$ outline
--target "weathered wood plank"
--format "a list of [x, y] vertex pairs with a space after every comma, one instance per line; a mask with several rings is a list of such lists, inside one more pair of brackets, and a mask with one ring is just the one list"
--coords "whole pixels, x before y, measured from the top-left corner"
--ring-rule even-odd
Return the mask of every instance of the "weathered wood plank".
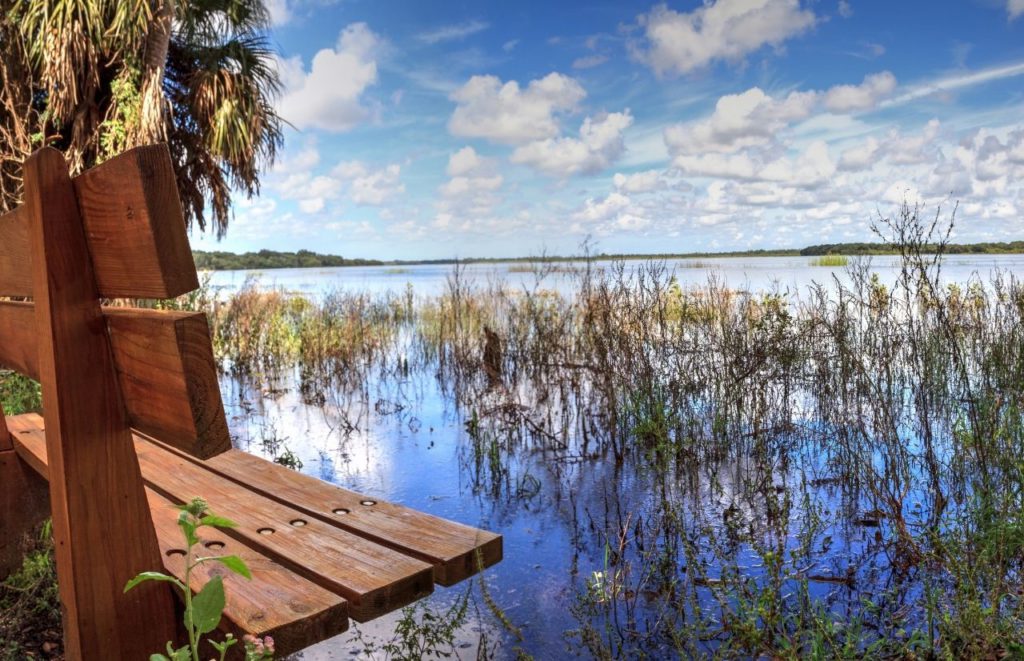
[[[201, 458], [209, 457], [232, 448], [222, 404], [206, 318], [202, 313], [142, 310], [127, 308], [101, 308], [107, 325], [120, 388], [132, 427], [158, 438], [179, 449]], [[0, 301], [0, 365], [16, 370], [33, 378], [39, 378], [38, 356], [33, 303]]]
[[30, 303], [4, 301], [0, 302], [0, 366], [14, 370], [24, 375], [38, 380], [39, 373], [38, 358], [38, 338], [35, 325], [34, 305]]
[[196, 457], [207, 458], [231, 449], [231, 441], [224, 413], [206, 316], [201, 313], [105, 308], [104, 313], [108, 325], [122, 392], [126, 402], [132, 426]]
[[228, 533], [276, 560], [298, 574], [346, 598], [350, 604], [350, 616], [360, 621], [368, 620], [410, 603], [432, 592], [432, 569], [430, 565], [314, 519], [295, 509], [265, 498], [190, 461], [184, 457], [146, 441], [138, 440], [136, 447], [143, 473], [149, 486], [177, 502], [184, 502], [199, 494], [210, 504], [211, 509], [236, 521], [240, 526]]
[[[225, 621], [221, 628], [238, 636], [248, 634], [273, 636], [278, 655], [282, 656], [344, 632], [348, 627], [348, 604], [342, 597], [296, 575], [279, 564], [220, 531], [202, 527], [199, 532], [203, 555], [237, 555], [245, 561], [252, 574], [251, 581], [225, 570], [219, 563], [205, 563], [193, 570], [191, 586], [195, 593], [215, 575], [223, 576], [226, 594]], [[182, 551], [182, 534], [177, 525], [178, 508], [150, 487], [146, 490], [167, 570], [181, 580], [185, 579], [185, 561]]]
[[45, 425], [41, 415], [34, 413], [30, 413], [6, 417], [6, 423], [10, 430], [15, 451], [23, 462], [44, 479], [48, 481], [49, 477], [45, 438]]
[[367, 498], [361, 494], [338, 487], [238, 450], [231, 450], [203, 463], [210, 469], [256, 492], [301, 511], [310, 516], [430, 563], [434, 566], [434, 580], [441, 585], [450, 586], [476, 573], [480, 568], [492, 566], [502, 559], [502, 536], [437, 517], [402, 506]]
[[[273, 635], [279, 655], [284, 655], [343, 632], [348, 626], [348, 604], [343, 598], [296, 575], [279, 564], [219, 531], [203, 528], [200, 535], [204, 547], [200, 552], [205, 555], [238, 555], [246, 562], [253, 576], [251, 581], [223, 571], [218, 564], [201, 565], [193, 575], [192, 586], [196, 591], [215, 573], [223, 576], [227, 596], [224, 629], [237, 635]], [[177, 551], [182, 550], [182, 534], [176, 523], [178, 511], [174, 504], [148, 486], [146, 492], [163, 558], [164, 569], [184, 581], [184, 558]], [[42, 418], [34, 413], [10, 417], [11, 426], [17, 437], [17, 452], [23, 466], [29, 466], [45, 479], [47, 472], [45, 438]]]
[[[146, 484], [161, 495], [177, 503], [183, 503], [196, 496], [204, 497], [213, 511], [237, 522], [240, 527], [227, 533], [242, 543], [273, 559], [300, 576], [348, 600], [350, 616], [362, 622], [410, 603], [432, 591], [432, 573], [430, 565], [308, 517], [301, 512], [260, 496], [141, 436], [135, 436], [135, 445]], [[40, 442], [42, 420], [33, 414], [9, 417], [16, 450], [29, 465], [42, 474], [47, 474], [47, 455]], [[273, 529], [273, 534], [261, 534], [262, 529]], [[304, 521], [305, 525], [293, 525], [293, 521]]]
[[30, 296], [32, 289], [32, 276], [28, 234], [28, 223], [25, 207], [19, 207], [0, 216], [0, 295], [9, 296]]
[[125, 594], [122, 588], [131, 577], [156, 565], [161, 558], [119, 389], [74, 189], [61, 153], [46, 147], [32, 155], [24, 165], [25, 205], [28, 214], [38, 348], [38, 364], [47, 429], [46, 438], [49, 472], [49, 487], [58, 580], [63, 613], [65, 652], [70, 659], [142, 658], [174, 638], [175, 611], [170, 591], [166, 585], [147, 585]]
[[[186, 233], [170, 155], [165, 145], [153, 145], [133, 149], [77, 176], [73, 183], [100, 296], [111, 298], [171, 298], [197, 289], [198, 280]], [[0, 217], [0, 296], [32, 296], [31, 257], [25, 210], [23, 206]]]

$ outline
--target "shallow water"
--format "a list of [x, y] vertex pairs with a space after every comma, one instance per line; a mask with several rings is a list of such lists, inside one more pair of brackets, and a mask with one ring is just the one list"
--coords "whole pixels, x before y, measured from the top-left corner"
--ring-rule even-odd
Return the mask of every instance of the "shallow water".
[[[642, 514], [660, 498], [682, 503], [687, 514], [681, 526], [701, 538], [726, 537], [731, 526], [761, 527], [771, 507], [749, 483], [743, 460], [732, 457], [722, 463], [679, 470], [673, 481], [656, 480], [628, 461], [619, 465], [605, 457], [590, 456], [577, 437], [558, 450], [524, 439], [501, 447], [502, 475], [492, 475], [470, 451], [475, 440], [466, 428], [472, 411], [459, 409], [430, 369], [401, 376], [383, 367], [355, 392], [331, 391], [322, 405], [304, 403], [296, 387], [296, 374], [285, 374], [270, 388], [258, 388], [225, 376], [222, 389], [236, 446], [270, 458], [288, 449], [301, 460], [303, 472], [374, 497], [501, 533], [504, 538], [504, 561], [484, 573], [488, 592], [522, 637], [501, 626], [482, 601], [479, 583], [474, 583], [471, 616], [458, 635], [458, 657], [475, 659], [481, 642], [498, 658], [514, 658], [517, 647], [539, 659], [561, 658], [579, 653], [569, 632], [580, 625], [570, 610], [600, 577], [609, 576], [605, 532], [638, 525]], [[855, 523], [863, 514], [864, 504], [828, 485], [829, 470], [811, 446], [793, 453], [797, 461], [774, 472], [769, 491], [802, 481], [822, 481], [811, 504], [794, 506], [788, 517], [797, 520], [824, 513], [827, 524], [815, 530], [808, 543], [823, 550], [803, 571], [818, 578], [809, 584], [810, 598], [824, 602], [838, 615], [877, 595], [889, 580], [874, 523]], [[401, 293], [409, 283], [417, 295], [432, 296], [443, 293], [451, 266], [410, 266], [399, 272], [383, 267], [266, 271], [259, 283], [316, 297], [338, 289]], [[669, 263], [681, 284], [703, 285], [711, 272], [728, 287], [756, 290], [780, 287], [798, 291], [832, 276], [847, 278], [843, 268], [808, 267], [809, 258], [730, 258], [700, 261], [700, 267]], [[1024, 277], [1024, 256], [951, 256], [944, 264], [945, 280], [964, 282], [976, 274], [985, 279], [997, 268]], [[536, 276], [501, 265], [467, 265], [466, 276], [479, 282], [497, 278], [514, 287], [534, 287]], [[349, 658], [364, 649], [351, 632], [303, 652], [304, 659]], [[763, 555], [741, 544], [732, 557], [745, 576], [763, 576]], [[211, 285], [224, 293], [240, 288], [251, 272], [220, 272], [213, 274]], [[368, 638], [387, 639], [398, 616], [393, 615], [359, 627]], [[894, 281], [899, 267], [894, 257], [877, 257], [870, 262], [884, 283]], [[437, 589], [430, 603], [443, 608], [469, 589], [466, 585]], [[555, 271], [542, 280], [543, 288], [571, 291], [574, 281], [567, 273]], [[708, 589], [696, 588], [697, 608], [714, 611], [715, 603]], [[721, 568], [709, 551], [704, 568], [712, 581]], [[648, 595], [635, 601], [642, 610], [663, 596]], [[780, 546], [792, 552], [803, 540], [785, 538]], [[472, 409], [487, 410], [489, 402], [479, 402]]]
[[[220, 291], [229, 292], [237, 290], [250, 278], [257, 277], [262, 285], [315, 296], [337, 290], [401, 293], [410, 284], [418, 295], [433, 296], [442, 293], [453, 269], [452, 265], [413, 265], [400, 267], [383, 266], [212, 272], [211, 286]], [[833, 276], [848, 283], [845, 267], [811, 267], [811, 257], [727, 257], [673, 260], [663, 262], [682, 285], [704, 285], [711, 274], [733, 289], [766, 290], [775, 286], [800, 292], [815, 282], [828, 284]], [[964, 282], [976, 274], [985, 280], [997, 269], [1020, 275], [1024, 274], [1024, 255], [951, 255], [944, 258], [943, 278], [952, 282]], [[463, 265], [465, 276], [478, 282], [496, 279], [505, 281], [510, 288], [531, 287], [537, 283], [537, 273], [522, 270], [532, 268], [522, 263], [479, 263]], [[583, 262], [547, 264], [555, 268], [541, 280], [544, 287], [565, 293], [572, 288], [572, 270], [584, 268]], [[896, 279], [900, 266], [898, 256], [885, 255], [866, 258], [883, 283], [890, 284]], [[613, 262], [596, 260], [592, 268], [609, 269]], [[628, 270], [643, 262], [637, 260], [623, 263]]]

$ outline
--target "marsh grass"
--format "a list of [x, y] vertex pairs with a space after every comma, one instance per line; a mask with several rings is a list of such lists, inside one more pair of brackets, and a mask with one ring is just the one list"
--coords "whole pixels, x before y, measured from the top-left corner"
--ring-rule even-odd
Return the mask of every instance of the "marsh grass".
[[720, 264], [714, 261], [708, 260], [688, 260], [677, 263], [677, 268], [688, 269], [709, 270], [720, 267]]
[[[690, 655], [849, 658], [898, 656], [992, 658], [1024, 652], [1024, 582], [1024, 286], [1006, 274], [956, 284], [943, 281], [941, 250], [952, 224], [923, 220], [916, 208], [906, 207], [894, 218], [878, 220], [878, 232], [900, 255], [902, 267], [895, 281], [883, 284], [864, 260], [845, 261], [846, 275], [799, 292], [778, 288], [761, 292], [731, 290], [712, 274], [704, 287], [682, 287], [664, 263], [619, 264], [599, 272], [586, 260], [576, 267], [570, 294], [550, 290], [540, 269], [532, 283], [512, 288], [499, 279], [473, 282], [456, 266], [440, 296], [341, 294], [316, 302], [249, 287], [210, 309], [218, 351], [229, 370], [269, 378], [277, 370], [296, 368], [307, 400], [369, 396], [367, 383], [403, 382], [416, 373], [432, 380], [466, 420], [462, 466], [474, 491], [496, 502], [519, 503], [565, 485], [530, 474], [525, 457], [541, 455], [553, 474], [579, 462], [608, 467], [618, 479], [572, 494], [574, 551], [581, 563], [567, 644], [598, 658]], [[603, 560], [591, 566], [593, 549], [605, 549]]]
[[809, 263], [811, 266], [826, 267], [846, 267], [849, 263], [849, 257], [842, 255], [824, 255], [822, 256], [811, 259]]

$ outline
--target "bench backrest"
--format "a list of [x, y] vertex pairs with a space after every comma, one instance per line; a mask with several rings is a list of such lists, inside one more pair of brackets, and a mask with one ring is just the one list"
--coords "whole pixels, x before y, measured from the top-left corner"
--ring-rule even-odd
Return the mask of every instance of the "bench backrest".
[[[163, 144], [131, 150], [72, 179], [98, 297], [166, 299], [178, 296], [198, 288], [196, 271], [186, 234], [169, 154]], [[231, 448], [205, 314], [103, 307], [101, 311], [108, 330], [119, 386], [130, 426], [200, 458], [208, 458]], [[28, 204], [0, 217], [0, 297], [33, 297], [32, 258]], [[39, 334], [34, 302], [0, 302], [0, 365], [39, 380]]]
[[[39, 380], [42, 386], [51, 509], [60, 593], [64, 614], [65, 652], [69, 658], [146, 658], [174, 636], [175, 610], [169, 589], [155, 584], [123, 594], [124, 583], [138, 572], [159, 569], [162, 564], [131, 435], [131, 426], [203, 459], [231, 448], [204, 314], [101, 307], [101, 298], [173, 298], [198, 286], [169, 155], [164, 145], [134, 149], [72, 179], [62, 155], [49, 147], [33, 154], [24, 165], [24, 205], [0, 218], [0, 296], [32, 299], [0, 302], [0, 363]], [[0, 429], [0, 452], [12, 449], [6, 426]]]

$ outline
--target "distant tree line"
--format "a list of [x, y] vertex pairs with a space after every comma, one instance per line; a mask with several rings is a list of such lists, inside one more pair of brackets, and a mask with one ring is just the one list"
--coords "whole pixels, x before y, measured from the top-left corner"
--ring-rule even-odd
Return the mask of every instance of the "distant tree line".
[[380, 265], [384, 263], [378, 260], [352, 259], [334, 255], [321, 254], [306, 250], [300, 250], [296, 252], [285, 252], [266, 250], [255, 252], [248, 252], [241, 254], [223, 251], [194, 251], [193, 255], [197, 269], [204, 270], [229, 270], [295, 268], [354, 266]]
[[[838, 255], [869, 255], [890, 254], [894, 253], [893, 247], [883, 243], [840, 243], [836, 244], [823, 244], [809, 246], [800, 250], [800, 255], [807, 256]], [[1011, 242], [989, 242], [965, 244], [948, 243], [943, 248], [943, 253], [948, 254], [1005, 254], [1024, 253], [1024, 241], [1015, 241]], [[925, 252], [934, 252], [938, 250], [938, 246], [934, 244], [925, 244]]]

